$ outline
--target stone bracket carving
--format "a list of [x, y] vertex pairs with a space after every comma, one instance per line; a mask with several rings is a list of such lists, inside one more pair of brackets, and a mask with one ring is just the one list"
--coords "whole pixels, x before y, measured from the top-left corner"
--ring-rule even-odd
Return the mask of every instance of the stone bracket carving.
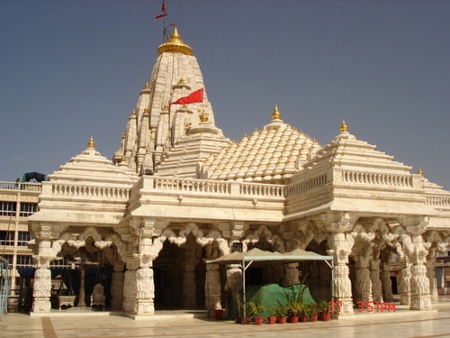
[[328, 231], [333, 232], [347, 232], [352, 230], [354, 224], [358, 217], [356, 214], [347, 212], [331, 212], [329, 213], [324, 213], [320, 215], [320, 221], [326, 225]]

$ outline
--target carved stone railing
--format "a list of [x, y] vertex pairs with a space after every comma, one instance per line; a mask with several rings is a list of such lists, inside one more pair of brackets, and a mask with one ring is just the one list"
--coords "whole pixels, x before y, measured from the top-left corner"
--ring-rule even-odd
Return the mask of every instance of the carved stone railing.
[[426, 205], [429, 205], [435, 207], [450, 207], [450, 196], [444, 197], [428, 196], [426, 199]]
[[145, 183], [144, 186], [148, 186], [150, 189], [174, 191], [178, 193], [183, 193], [196, 192], [216, 194], [248, 196], [271, 197], [284, 197], [284, 185], [278, 185], [242, 182], [217, 181], [213, 180], [201, 180], [191, 179], [173, 178], [145, 177], [145, 180], [153, 180], [150, 184]]
[[0, 181], [0, 190], [23, 190], [41, 192], [42, 190], [42, 184], [40, 183], [17, 182], [12, 182]]
[[153, 189], [170, 190], [180, 192], [195, 192], [218, 193], [229, 194], [231, 191], [231, 182], [217, 181], [191, 180], [187, 179], [160, 178], [153, 177]]
[[323, 174], [313, 177], [307, 178], [301, 181], [296, 182], [287, 186], [285, 190], [286, 194], [286, 197], [299, 194], [316, 188], [324, 186], [327, 182], [327, 175], [328, 174], [324, 173]]
[[275, 197], [284, 197], [285, 187], [281, 185], [258, 184], [239, 183], [240, 191], [239, 190], [240, 195], [247, 195]]
[[342, 171], [342, 181], [348, 183], [370, 184], [377, 185], [384, 185], [406, 187], [413, 187], [413, 179], [412, 175], [397, 175], [383, 174], [362, 172], [350, 171]]
[[108, 198], [117, 198], [121, 199], [125, 198], [129, 198], [130, 193], [128, 188], [107, 187], [99, 186], [82, 186], [66, 184], [60, 184], [56, 183], [51, 185], [51, 191], [53, 195], [60, 196], [70, 196], [85, 197]]

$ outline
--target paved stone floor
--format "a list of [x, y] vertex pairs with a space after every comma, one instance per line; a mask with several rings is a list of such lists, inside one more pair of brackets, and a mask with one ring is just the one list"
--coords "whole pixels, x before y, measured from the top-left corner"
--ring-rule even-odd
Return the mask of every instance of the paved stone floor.
[[84, 338], [99, 337], [206, 337], [275, 337], [279, 338], [290, 337], [369, 337], [387, 337], [391, 338], [402, 337], [450, 337], [450, 299], [441, 298], [439, 303], [433, 304], [435, 310], [429, 311], [410, 311], [399, 307], [395, 313], [376, 312], [372, 313], [361, 313], [328, 322], [317, 322], [313, 323], [248, 325], [236, 324], [230, 321], [217, 321], [206, 318], [203, 312], [162, 311], [152, 318], [134, 320], [120, 315], [108, 312], [94, 312], [90, 310], [80, 311], [73, 309], [66, 311], [53, 311], [48, 315], [32, 316], [20, 313], [8, 313], [1, 318], [0, 325], [0, 337], [24, 337], [31, 338], [38, 337], [51, 338], [80, 337]]

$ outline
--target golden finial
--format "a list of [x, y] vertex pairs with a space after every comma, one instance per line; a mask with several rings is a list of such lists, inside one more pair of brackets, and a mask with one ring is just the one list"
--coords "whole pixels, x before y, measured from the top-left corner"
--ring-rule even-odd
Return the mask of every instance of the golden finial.
[[144, 110], [144, 113], [149, 113], [149, 109], [147, 106]]
[[342, 120], [342, 123], [340, 127], [340, 131], [342, 132], [346, 132], [348, 131], [348, 127], [345, 122], [345, 120]]
[[178, 83], [180, 84], [185, 83], [185, 81], [184, 77], [182, 77], [180, 78]]
[[418, 174], [422, 176], [423, 176], [423, 172], [421, 168], [419, 168], [417, 174]]
[[177, 28], [175, 27], [169, 40], [159, 46], [157, 50], [158, 55], [160, 55], [164, 52], [178, 52], [182, 53], [186, 55], [193, 55], [193, 53], [192, 48], [184, 43], [179, 36]]
[[88, 146], [89, 148], [93, 148], [95, 147], [95, 143], [93, 138], [91, 135], [90, 141], [89, 139]]
[[208, 122], [208, 116], [205, 112], [204, 109], [202, 113], [200, 116], [200, 120], [202, 123], [207, 122]]
[[146, 82], [145, 87], [145, 88], [149, 88], [150, 86], [149, 82]]
[[272, 118], [275, 119], [280, 119], [281, 117], [281, 113], [279, 112], [277, 104], [275, 104], [274, 110], [272, 114]]
[[132, 112], [132, 116], [136, 116], [136, 111], [135, 108]]

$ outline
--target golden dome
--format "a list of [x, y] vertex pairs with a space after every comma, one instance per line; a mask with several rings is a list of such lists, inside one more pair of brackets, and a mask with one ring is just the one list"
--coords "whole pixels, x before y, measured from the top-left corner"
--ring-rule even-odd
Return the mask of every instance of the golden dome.
[[342, 132], [346, 132], [348, 131], [348, 127], [345, 122], [345, 120], [343, 120], [341, 125], [340, 127], [340, 131]]
[[275, 104], [274, 110], [272, 114], [272, 118], [275, 119], [279, 119], [281, 118], [281, 114], [278, 109], [277, 104]]
[[182, 53], [186, 55], [193, 55], [193, 53], [192, 48], [184, 43], [179, 36], [177, 28], [175, 27], [169, 40], [159, 46], [157, 50], [157, 54], [160, 55], [165, 52], [178, 52]]
[[88, 146], [89, 148], [93, 148], [95, 147], [95, 143], [93, 138], [91, 135], [90, 141], [89, 139]]
[[202, 113], [200, 116], [200, 120], [202, 123], [207, 122], [208, 122], [208, 116], [205, 112], [204, 109]]

